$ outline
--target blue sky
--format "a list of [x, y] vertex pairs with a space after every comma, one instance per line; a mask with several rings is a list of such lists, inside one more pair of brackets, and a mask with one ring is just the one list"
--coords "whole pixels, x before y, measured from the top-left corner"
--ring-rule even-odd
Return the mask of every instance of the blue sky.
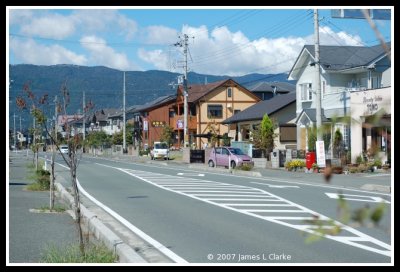
[[[228, 9], [211, 7], [207, 9], [203, 7], [186, 9], [168, 7], [150, 8], [96, 9], [71, 9], [67, 7], [61, 9], [49, 7], [48, 9], [16, 8], [8, 7], [8, 24], [9, 36], [8, 43], [10, 64], [27, 63], [41, 65], [70, 64], [93, 66], [101, 65], [121, 70], [165, 70], [173, 72], [182, 72], [181, 63], [183, 59], [182, 49], [172, 45], [179, 40], [178, 36], [183, 33], [195, 38], [189, 39], [189, 70], [205, 74], [237, 76], [252, 73], [280, 73], [289, 71], [304, 44], [314, 44], [313, 7], [289, 8], [265, 7], [242, 9], [244, 7]], [[371, 46], [379, 43], [376, 35], [365, 19], [343, 19], [331, 18], [330, 9], [319, 9], [320, 21], [320, 43], [327, 45], [350, 45]], [[392, 21], [373, 20], [385, 41], [391, 41]]]

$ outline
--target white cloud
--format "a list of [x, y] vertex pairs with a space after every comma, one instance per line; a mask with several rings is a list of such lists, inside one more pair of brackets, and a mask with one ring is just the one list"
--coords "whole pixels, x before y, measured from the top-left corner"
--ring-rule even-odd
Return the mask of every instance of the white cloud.
[[33, 14], [32, 10], [16, 9], [10, 9], [9, 12], [9, 24], [11, 25], [20, 24], [24, 22], [30, 21], [33, 15]]
[[142, 48], [141, 47], [138, 51], [138, 56], [143, 60], [149, 63], [152, 63], [157, 69], [164, 70], [169, 70], [169, 59], [166, 53], [162, 50], [156, 50], [148, 51]]
[[46, 38], [62, 39], [69, 36], [75, 32], [75, 27], [73, 21], [69, 17], [57, 14], [50, 14], [44, 17], [34, 18], [28, 23], [21, 26], [21, 33], [28, 35], [36, 36]]
[[78, 25], [82, 28], [82, 32], [86, 34], [91, 34], [98, 33], [106, 31], [114, 32], [124, 36], [127, 40], [131, 40], [137, 31], [137, 24], [134, 20], [130, 19], [123, 15], [117, 12], [119, 10], [102, 10], [77, 10], [71, 15], [71, 19]]
[[[298, 55], [305, 44], [314, 44], [314, 37], [311, 35], [304, 37], [282, 37], [271, 39], [264, 37], [257, 39], [251, 40], [240, 31], [234, 32], [230, 31], [227, 27], [222, 27], [216, 28], [209, 32], [205, 26], [197, 28], [185, 25], [182, 29], [182, 33], [187, 33], [190, 37], [195, 36], [195, 39], [189, 39], [189, 48], [193, 61], [189, 63], [189, 70], [201, 73], [236, 76], [251, 73], [277, 73], [288, 72], [291, 68]], [[336, 33], [328, 27], [322, 27], [320, 33], [320, 42], [324, 45], [360, 45], [361, 38], [344, 32], [340, 32]], [[152, 64], [159, 69], [168, 69], [170, 60], [166, 51], [160, 49], [151, 51], [143, 49], [138, 51], [138, 56], [143, 60]], [[153, 33], [148, 37], [154, 37], [154, 41], [164, 41], [162, 35], [157, 35]], [[158, 26], [150, 29], [155, 31], [164, 29]], [[176, 56], [177, 60], [181, 60], [183, 55], [177, 54]]]
[[79, 55], [61, 46], [57, 45], [53, 45], [49, 46], [37, 44], [36, 42], [30, 39], [22, 41], [18, 39], [11, 39], [10, 42], [10, 48], [14, 54], [16, 59], [23, 63], [29, 64], [44, 65], [67, 64], [83, 65], [87, 65], [87, 58], [83, 55]]
[[63, 39], [77, 33], [87, 35], [93, 35], [97, 33], [102, 33], [106, 32], [115, 33], [125, 37], [126, 40], [131, 40], [137, 31], [137, 23], [133, 20], [119, 13], [118, 10], [90, 10], [85, 9], [81, 10], [77, 10], [68, 15], [64, 15], [60, 14], [55, 11], [31, 10], [12, 10], [10, 13], [10, 24], [16, 25], [19, 24], [20, 28], [20, 33], [30, 36], [35, 36], [47, 38]]
[[178, 38], [178, 34], [177, 30], [168, 27], [162, 26], [150, 26], [145, 29], [145, 40], [147, 43], [154, 44], [173, 44], [177, 42]]
[[109, 47], [104, 40], [95, 36], [86, 36], [80, 39], [81, 45], [90, 52], [90, 60], [92, 65], [101, 65], [121, 70], [140, 70], [134, 63], [130, 62], [126, 54], [116, 52], [113, 48]]
[[320, 27], [320, 33], [319, 31], [320, 40], [320, 44], [325, 45], [357, 46], [363, 46], [362, 41], [360, 36], [356, 35], [352, 35], [343, 31], [336, 33], [333, 30], [326, 26], [322, 26], [324, 27]]

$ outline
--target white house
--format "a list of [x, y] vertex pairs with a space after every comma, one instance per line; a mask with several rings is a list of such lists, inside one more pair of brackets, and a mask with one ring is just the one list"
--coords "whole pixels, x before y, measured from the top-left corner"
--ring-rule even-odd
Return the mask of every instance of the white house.
[[[391, 93], [391, 64], [390, 57], [391, 43], [387, 42], [385, 48], [380, 45], [370, 47], [356, 46], [320, 46], [320, 67], [322, 123], [330, 124], [331, 129], [327, 136], [330, 142], [325, 148], [327, 153], [331, 157], [332, 137], [332, 132], [339, 128], [343, 136], [345, 150], [351, 150], [352, 162], [355, 162], [357, 156], [367, 152], [373, 146], [380, 150], [382, 160], [387, 160], [390, 156], [390, 130], [391, 113], [390, 109]], [[287, 78], [297, 80], [296, 88], [297, 96], [296, 102], [297, 148], [307, 150], [307, 128], [315, 124], [316, 116], [315, 104], [316, 80], [316, 71], [314, 51], [314, 45], [304, 45]], [[364, 111], [365, 107], [373, 108], [373, 111]]]

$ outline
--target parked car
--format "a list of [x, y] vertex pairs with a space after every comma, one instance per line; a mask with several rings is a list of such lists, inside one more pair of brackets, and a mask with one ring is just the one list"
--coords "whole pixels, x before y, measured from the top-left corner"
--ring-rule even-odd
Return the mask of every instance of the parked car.
[[68, 154], [69, 149], [68, 146], [69, 145], [62, 145], [58, 148], [60, 148], [60, 152], [64, 154]]
[[152, 160], [154, 160], [158, 158], [162, 158], [170, 160], [169, 159], [170, 152], [169, 149], [168, 144], [165, 142], [154, 142], [154, 147], [151, 149], [150, 154]]
[[242, 149], [231, 147], [217, 147], [212, 149], [209, 155], [208, 162], [209, 167], [222, 166], [229, 167], [229, 163], [233, 169], [237, 166], [241, 166], [246, 164], [254, 166], [254, 163], [251, 157], [243, 153]]

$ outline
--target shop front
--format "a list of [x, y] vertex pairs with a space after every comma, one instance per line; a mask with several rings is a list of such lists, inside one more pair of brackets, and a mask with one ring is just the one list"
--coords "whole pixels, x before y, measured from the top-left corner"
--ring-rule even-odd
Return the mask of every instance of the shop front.
[[390, 164], [391, 160], [391, 87], [386, 88], [376, 89], [366, 91], [352, 92], [351, 95], [351, 157], [352, 163], [356, 163], [357, 157], [361, 156], [365, 159], [372, 160], [380, 159], [383, 164]]

